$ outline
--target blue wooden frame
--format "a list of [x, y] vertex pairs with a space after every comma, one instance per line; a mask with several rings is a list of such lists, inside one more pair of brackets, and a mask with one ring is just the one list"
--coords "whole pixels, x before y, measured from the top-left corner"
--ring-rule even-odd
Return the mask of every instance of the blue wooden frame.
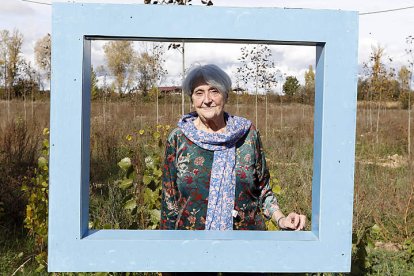
[[[53, 3], [52, 44], [52, 66], [50, 178], [49, 225], [49, 248], [48, 271], [194, 271], [327, 272], [350, 271], [351, 249], [356, 108], [358, 17], [357, 12], [318, 10], [266, 8], [227, 8], [220, 7]], [[90, 91], [91, 39], [111, 39], [111, 38], [164, 41], [175, 40], [218, 42], [247, 42], [292, 45], [316, 45], [316, 87], [314, 125], [314, 156], [312, 194], [312, 231], [295, 232], [281, 231], [274, 232], [234, 231], [221, 232], [202, 231], [88, 230], [89, 187]]]

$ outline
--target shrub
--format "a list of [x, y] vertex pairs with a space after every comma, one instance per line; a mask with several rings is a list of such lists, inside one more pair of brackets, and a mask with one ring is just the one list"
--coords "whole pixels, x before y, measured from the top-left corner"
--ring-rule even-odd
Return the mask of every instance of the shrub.
[[35, 133], [35, 127], [29, 127], [25, 121], [19, 119], [7, 122], [3, 128], [0, 127], [0, 214], [0, 222], [7, 227], [17, 227], [21, 225], [23, 220], [26, 201], [21, 190], [21, 185], [25, 178], [30, 177], [32, 173], [32, 169], [36, 164], [36, 157], [39, 137]]
[[44, 270], [47, 264], [47, 237], [48, 225], [47, 221], [48, 215], [48, 203], [49, 181], [49, 141], [48, 137], [49, 133], [49, 129], [44, 129], [43, 134], [45, 137], [43, 141], [41, 155], [38, 159], [37, 166], [34, 170], [34, 175], [21, 188], [25, 195], [28, 201], [26, 208], [26, 216], [24, 221], [25, 227], [29, 230], [29, 234], [33, 236], [35, 240], [35, 252], [36, 254], [35, 259], [38, 264], [37, 272]]

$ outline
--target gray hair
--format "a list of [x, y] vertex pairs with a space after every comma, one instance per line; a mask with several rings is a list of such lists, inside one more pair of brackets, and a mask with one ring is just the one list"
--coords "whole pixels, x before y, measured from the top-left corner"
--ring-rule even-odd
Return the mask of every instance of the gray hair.
[[209, 85], [210, 85], [217, 89], [224, 95], [227, 100], [228, 94], [231, 90], [232, 84], [231, 80], [227, 73], [217, 66], [213, 64], [208, 64], [206, 65], [197, 65], [191, 68], [184, 79], [182, 84], [182, 88], [185, 93], [191, 97], [193, 90], [197, 87], [195, 87], [199, 81], [202, 81]]

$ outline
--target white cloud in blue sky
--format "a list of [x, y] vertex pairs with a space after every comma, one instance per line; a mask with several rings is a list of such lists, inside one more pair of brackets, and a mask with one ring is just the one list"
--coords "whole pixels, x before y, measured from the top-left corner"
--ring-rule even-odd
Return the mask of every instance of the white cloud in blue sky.
[[[393, 66], [397, 68], [406, 62], [407, 58], [404, 51], [405, 45], [405, 38], [409, 35], [414, 35], [414, 9], [408, 9], [399, 11], [360, 16], [359, 57], [359, 63], [367, 61], [372, 50], [372, 46], [380, 45], [385, 48], [386, 55], [393, 58], [394, 62]], [[0, 29], [12, 30], [16, 28], [22, 32], [24, 36], [23, 54], [26, 59], [34, 63], [33, 48], [36, 40], [51, 32], [51, 6], [31, 3], [18, 0], [1, 0], [0, 9]], [[390, 1], [386, 0], [372, 0], [362, 1], [358, 0], [308, 1], [291, 0], [287, 1], [265, 0], [213, 0], [215, 6], [273, 7], [356, 10], [362, 12], [366, 12], [413, 6], [413, 1], [405, 0]], [[314, 59], [314, 49], [304, 48], [293, 48], [289, 46], [277, 46], [282, 48], [273, 49], [275, 59], [286, 73], [300, 75]], [[218, 51], [213, 47], [197, 46], [189, 46], [186, 57], [188, 66], [192, 61], [207, 62], [215, 62], [221, 64], [229, 74], [234, 66], [230, 62], [236, 59], [239, 51], [230, 45], [223, 46]], [[178, 75], [181, 69], [180, 56], [172, 53], [168, 53], [168, 66], [172, 75]], [[97, 64], [102, 64], [104, 56], [100, 45], [96, 44], [91, 51]], [[60, 2], [93, 2], [136, 3], [141, 4], [144, 0], [103, 1], [105, 0], [74, 1], [60, 0]], [[36, 0], [40, 2], [50, 3], [50, 0]], [[201, 1], [192, 0], [195, 5]]]

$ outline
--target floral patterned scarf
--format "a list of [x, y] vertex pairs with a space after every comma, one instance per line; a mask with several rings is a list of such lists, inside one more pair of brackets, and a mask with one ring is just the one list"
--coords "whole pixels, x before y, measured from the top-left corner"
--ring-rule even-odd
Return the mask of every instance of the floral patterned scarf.
[[230, 115], [228, 113], [224, 113], [226, 124], [226, 133], [210, 133], [197, 129], [193, 122], [198, 116], [196, 112], [192, 112], [183, 116], [177, 125], [188, 139], [203, 149], [214, 151], [213, 163], [211, 174], [206, 221], [205, 226], [206, 230], [233, 230], [233, 219], [232, 214], [234, 207], [236, 179], [235, 169], [236, 159], [236, 152], [235, 143], [249, 131], [251, 125], [250, 121], [244, 118]]

